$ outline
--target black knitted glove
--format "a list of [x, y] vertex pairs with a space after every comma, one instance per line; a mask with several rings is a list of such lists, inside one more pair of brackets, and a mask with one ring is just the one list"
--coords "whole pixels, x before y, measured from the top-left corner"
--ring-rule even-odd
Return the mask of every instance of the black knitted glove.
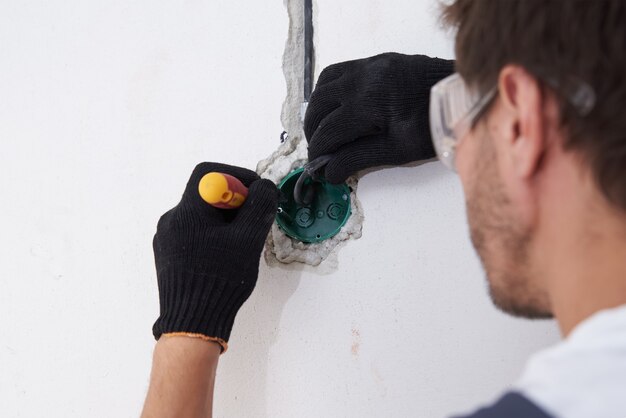
[[385, 53], [374, 57], [335, 64], [323, 70], [312, 95], [305, 115], [304, 130], [308, 141], [309, 161], [326, 154], [335, 155], [325, 168], [325, 176], [331, 183], [338, 183], [362, 169], [385, 165], [397, 165], [430, 158], [435, 156], [430, 134], [429, 121], [429, 107], [430, 89], [434, 84], [454, 71], [454, 62], [420, 55], [406, 55], [395, 53]]
[[[163, 334], [188, 335], [218, 342], [225, 352], [236, 313], [252, 292], [256, 284], [261, 252], [277, 211], [278, 190], [270, 180], [261, 180], [255, 172], [246, 169], [215, 163], [200, 163], [194, 170], [179, 204], [160, 218], [153, 244], [156, 265], [160, 304], [160, 315], [153, 327], [153, 333], [157, 341]], [[198, 192], [199, 181], [208, 172], [220, 172], [238, 177], [249, 189], [248, 198], [240, 209], [216, 209], [203, 201]]]

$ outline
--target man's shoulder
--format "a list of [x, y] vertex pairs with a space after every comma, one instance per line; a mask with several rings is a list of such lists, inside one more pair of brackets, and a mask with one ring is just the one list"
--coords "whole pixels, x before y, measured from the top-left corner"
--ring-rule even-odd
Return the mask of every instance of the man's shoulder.
[[504, 396], [491, 406], [479, 410], [472, 414], [455, 418], [493, 418], [497, 417], [516, 418], [554, 417], [587, 418], [622, 417], [626, 416], [626, 324], [626, 305], [598, 312], [577, 326], [565, 340], [532, 356], [528, 362], [521, 377]]
[[522, 394], [518, 392], [506, 392], [494, 405], [478, 410], [470, 415], [458, 416], [453, 418], [500, 418], [504, 417], [509, 418], [554, 418], [536, 405]]

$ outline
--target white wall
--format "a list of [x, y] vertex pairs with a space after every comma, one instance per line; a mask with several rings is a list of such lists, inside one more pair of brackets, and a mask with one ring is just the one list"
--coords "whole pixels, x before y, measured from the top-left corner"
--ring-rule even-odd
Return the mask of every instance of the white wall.
[[[0, 403], [3, 417], [129, 417], [138, 415], [146, 391], [153, 341], [150, 329], [158, 311], [151, 242], [158, 216], [176, 203], [194, 164], [205, 159], [253, 167], [278, 145], [280, 107], [286, 92], [280, 63], [289, 21], [282, 2], [184, 1], [135, 1], [34, 0], [0, 2], [0, 193], [3, 197], [0, 221]], [[465, 410], [490, 399], [515, 378], [528, 354], [558, 338], [552, 323], [534, 324], [508, 318], [489, 305], [481, 269], [467, 237], [462, 194], [457, 178], [436, 162], [417, 167], [392, 169], [366, 174], [358, 190], [366, 215], [362, 240], [349, 242], [332, 261], [318, 268], [262, 266], [257, 289], [238, 317], [228, 353], [220, 359], [216, 406], [218, 417], [409, 416], [434, 417]], [[317, 72], [330, 63], [392, 50], [452, 57], [451, 41], [436, 27], [433, 1], [317, 0]]]

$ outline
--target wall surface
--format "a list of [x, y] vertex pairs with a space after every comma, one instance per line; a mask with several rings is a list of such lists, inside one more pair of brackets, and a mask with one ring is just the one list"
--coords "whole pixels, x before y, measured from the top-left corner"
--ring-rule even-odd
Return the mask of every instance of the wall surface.
[[[0, 194], [4, 197], [0, 222], [0, 402], [3, 417], [137, 417], [147, 386], [153, 341], [150, 330], [158, 310], [151, 241], [159, 215], [176, 204], [194, 164], [205, 159], [252, 167], [276, 148], [281, 128], [279, 116], [286, 89], [281, 66], [288, 25], [287, 11], [281, 1], [129, 1], [36, 0], [0, 2]], [[514, 320], [496, 311], [489, 302], [481, 268], [468, 239], [462, 192], [457, 177], [435, 161], [416, 167], [403, 167], [371, 172], [361, 179], [358, 193], [366, 214], [362, 239], [349, 242], [320, 267], [262, 265], [257, 289], [237, 318], [229, 352], [220, 359], [216, 404], [217, 417], [441, 417], [490, 401], [517, 376], [528, 354], [558, 339], [555, 325]], [[452, 58], [451, 40], [437, 26], [434, 0], [317, 0], [316, 7], [317, 74], [327, 64], [392, 50]]]

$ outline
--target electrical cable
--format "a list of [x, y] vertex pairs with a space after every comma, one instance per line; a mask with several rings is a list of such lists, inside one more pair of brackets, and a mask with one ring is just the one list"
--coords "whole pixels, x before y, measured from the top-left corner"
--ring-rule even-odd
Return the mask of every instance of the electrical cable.
[[[313, 34], [313, 0], [304, 0], [304, 63], [303, 86], [303, 109], [305, 109], [309, 101], [313, 88], [313, 57], [314, 53]], [[310, 205], [314, 197], [314, 187], [308, 187], [304, 193], [304, 184], [307, 179], [317, 180], [317, 171], [326, 164], [332, 157], [328, 155], [324, 155], [304, 165], [304, 170], [297, 182], [294, 189], [294, 199], [296, 203], [302, 206]]]
[[293, 193], [294, 199], [297, 204], [301, 206], [307, 206], [312, 203], [314, 196], [314, 189], [313, 184], [308, 185], [306, 192], [304, 189], [305, 183], [308, 179], [312, 179], [314, 183], [319, 178], [318, 171], [330, 161], [334, 157], [331, 155], [323, 155], [304, 165], [304, 170], [296, 182]]

